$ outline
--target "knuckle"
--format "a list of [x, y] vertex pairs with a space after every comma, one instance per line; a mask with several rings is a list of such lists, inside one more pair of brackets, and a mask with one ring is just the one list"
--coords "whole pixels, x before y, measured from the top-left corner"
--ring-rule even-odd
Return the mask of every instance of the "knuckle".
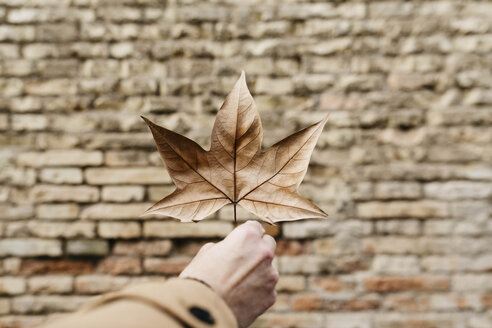
[[274, 268], [272, 274], [272, 280], [274, 283], [276, 285], [280, 277], [278, 270]]
[[260, 227], [261, 225], [260, 223], [254, 220], [250, 220], [245, 223], [245, 224], [249, 225], [253, 227]]
[[204, 244], [200, 249], [200, 251], [204, 251], [214, 246], [216, 244], [212, 242], [208, 242]]
[[258, 230], [251, 226], [248, 227], [245, 227], [244, 231], [243, 232], [244, 238], [248, 239], [252, 239], [258, 237]]
[[269, 247], [263, 247], [261, 251], [261, 256], [263, 260], [273, 260], [274, 256], [274, 251]]

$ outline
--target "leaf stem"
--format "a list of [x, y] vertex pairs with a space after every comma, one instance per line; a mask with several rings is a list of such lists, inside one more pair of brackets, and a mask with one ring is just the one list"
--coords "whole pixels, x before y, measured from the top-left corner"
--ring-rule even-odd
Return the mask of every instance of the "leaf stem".
[[233, 203], [234, 207], [234, 227], [237, 228], [236, 212], [236, 205], [237, 203], [235, 202]]

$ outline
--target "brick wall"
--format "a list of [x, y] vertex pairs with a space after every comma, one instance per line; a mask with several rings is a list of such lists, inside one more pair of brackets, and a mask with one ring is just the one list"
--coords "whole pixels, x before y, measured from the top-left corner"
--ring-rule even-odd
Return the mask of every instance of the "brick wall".
[[[270, 230], [278, 239], [279, 297], [275, 306], [258, 320], [255, 327], [417, 328], [492, 328], [492, 2], [488, 1], [250, 1], [145, 0], [0, 0], [0, 327], [24, 327], [49, 315], [73, 310], [92, 296], [133, 282], [176, 275], [204, 242], [218, 240], [232, 230], [232, 213], [229, 207], [199, 224], [180, 224], [173, 220], [139, 219], [139, 214], [173, 188], [140, 115], [144, 115], [207, 146], [215, 112], [243, 68], [263, 119], [266, 145], [330, 113], [330, 119], [314, 153], [301, 193], [318, 203], [331, 217], [325, 221], [302, 221], [283, 224]], [[241, 211], [240, 218], [251, 217]]]

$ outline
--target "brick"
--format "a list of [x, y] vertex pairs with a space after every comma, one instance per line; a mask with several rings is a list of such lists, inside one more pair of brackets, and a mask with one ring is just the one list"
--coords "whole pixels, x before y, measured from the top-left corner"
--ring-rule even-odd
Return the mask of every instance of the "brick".
[[457, 256], [429, 256], [422, 259], [421, 264], [423, 269], [427, 271], [432, 272], [446, 273], [466, 270], [471, 269], [472, 260], [465, 257]]
[[307, 243], [302, 243], [296, 240], [288, 241], [290, 240], [277, 240], [277, 246], [275, 250], [275, 254], [278, 255], [300, 255], [304, 253], [308, 253], [310, 249], [311, 244]]
[[350, 237], [349, 232], [341, 232], [340, 235], [345, 234], [345, 236], [338, 239], [336, 238], [318, 239], [313, 242], [313, 246], [315, 254], [328, 255], [336, 255], [351, 254], [358, 253], [360, 246], [357, 240]]
[[304, 290], [306, 287], [306, 281], [305, 277], [298, 275], [283, 275], [281, 276], [280, 276], [276, 286], [276, 290], [279, 292], [298, 292]]
[[49, 257], [60, 256], [62, 253], [62, 245], [60, 241], [56, 240], [40, 239], [35, 239], [30, 238], [26, 239], [6, 239], [0, 240], [0, 255], [7, 256], [31, 257], [34, 256], [51, 256]]
[[388, 276], [383, 277], [372, 277], [364, 280], [364, 288], [368, 291], [384, 293], [390, 292], [413, 291], [446, 291], [450, 289], [451, 283], [449, 278], [441, 276], [418, 276], [410, 277]]
[[96, 202], [99, 198], [99, 192], [98, 188], [94, 187], [84, 186], [71, 186], [49, 185], [36, 185], [31, 191], [31, 199], [36, 202], [44, 202], [44, 203], [56, 201], [59, 202]]
[[[82, 79], [79, 83], [80, 93], [102, 94], [111, 92], [117, 83], [117, 79], [107, 78], [85, 78], [87, 79]], [[81, 49], [82, 52], [82, 46]]]
[[83, 274], [87, 274], [93, 272], [94, 268], [94, 264], [86, 260], [74, 260], [60, 259], [56, 260], [38, 259], [26, 259], [21, 262], [19, 273], [28, 275], [39, 274], [70, 274], [74, 275]]
[[292, 93], [294, 89], [294, 85], [292, 79], [276, 79], [264, 78], [260, 78], [256, 81], [255, 88], [256, 93], [265, 93], [282, 95]]
[[0, 115], [0, 131], [3, 131], [8, 129], [9, 125], [8, 116], [6, 115]]
[[159, 258], [145, 258], [143, 264], [145, 272], [152, 273], [158, 273], [168, 275], [176, 275], [180, 273], [187, 266], [191, 259], [187, 257], [174, 257], [169, 259]]
[[[377, 221], [375, 227], [375, 233], [380, 234], [405, 235], [414, 236], [420, 234], [420, 222], [417, 220], [408, 220], [401, 221], [403, 220], [389, 220]], [[428, 222], [426, 220], [425, 224]]]
[[392, 74], [388, 77], [387, 82], [390, 89], [395, 90], [411, 91], [421, 89], [429, 88], [433, 87], [437, 84], [438, 80], [436, 75], [430, 74], [417, 74]]
[[0, 186], [0, 202], [6, 202], [8, 200], [10, 193], [10, 188], [6, 186], [2, 186], [1, 188]]
[[22, 261], [20, 258], [12, 257], [10, 258], [5, 258], [3, 261], [3, 272], [1, 268], [0, 270], [5, 274], [18, 274], [20, 271], [20, 269]]
[[454, 222], [450, 221], [434, 220], [429, 220], [424, 223], [424, 233], [427, 235], [446, 235], [451, 233], [454, 227]]
[[418, 239], [405, 237], [387, 236], [389, 237], [384, 237], [366, 238], [362, 240], [362, 247], [365, 252], [373, 254], [379, 254], [383, 253], [392, 254], [417, 254], [421, 251], [420, 247], [420, 243]]
[[469, 292], [474, 291], [479, 291], [490, 290], [491, 283], [492, 279], [492, 275], [488, 274], [455, 274], [452, 279], [452, 287], [453, 291], [461, 292], [465, 291]]
[[20, 153], [17, 158], [17, 162], [19, 165], [36, 167], [51, 166], [97, 166], [103, 164], [103, 156], [101, 152], [97, 151], [66, 150], [65, 150], [52, 150], [44, 152], [32, 152]]
[[331, 313], [327, 315], [325, 324], [329, 327], [352, 328], [371, 328], [371, 319], [370, 315], [364, 313], [358, 314], [360, 313]]
[[372, 266], [372, 270], [377, 273], [391, 274], [398, 275], [416, 275], [420, 273], [420, 264], [418, 259], [414, 256], [397, 256], [381, 255], [377, 255], [373, 260]]
[[309, 281], [310, 290], [318, 290], [336, 293], [345, 290], [349, 289], [353, 289], [355, 284], [350, 283], [342, 280], [338, 278], [326, 276], [321, 276], [317, 277], [312, 277]]
[[141, 230], [139, 222], [100, 222], [98, 225], [98, 235], [103, 238], [115, 238], [124, 239], [137, 238], [141, 236]]
[[68, 223], [63, 222], [47, 222], [29, 221], [27, 227], [31, 235], [36, 237], [51, 238], [91, 238], [95, 237], [95, 224], [92, 222], [77, 221]]
[[284, 223], [282, 226], [283, 237], [291, 239], [308, 238], [312, 238], [332, 235], [336, 232], [335, 224], [331, 222], [319, 221], [300, 221], [298, 222], [292, 222]]
[[429, 302], [429, 298], [426, 296], [420, 296], [416, 297], [412, 295], [404, 294], [391, 294], [386, 296], [383, 307], [389, 310], [407, 312], [421, 312], [428, 311], [430, 307]]
[[7, 166], [0, 169], [0, 182], [7, 184], [14, 185], [25, 186], [29, 186], [34, 184], [36, 179], [36, 173], [33, 169], [12, 167], [13, 166]]
[[155, 168], [150, 167], [146, 168], [90, 168], [85, 171], [85, 175], [86, 181], [90, 184], [164, 184], [171, 183], [171, 179], [167, 173], [163, 168]]
[[[157, 90], [157, 84], [156, 80], [152, 80], [148, 78], [143, 78], [139, 79], [126, 79], [121, 81], [119, 85], [119, 91], [123, 94], [127, 95], [146, 94], [155, 94]], [[131, 54], [131, 48], [130, 51]]]
[[48, 119], [45, 115], [27, 114], [21, 115], [12, 115], [11, 120], [12, 129], [16, 131], [37, 131], [46, 129], [48, 125]]
[[103, 293], [120, 289], [129, 283], [129, 279], [126, 277], [114, 277], [106, 275], [83, 275], [75, 278], [74, 284], [74, 288], [77, 293], [84, 294], [98, 294]]
[[108, 243], [103, 240], [69, 240], [66, 245], [66, 252], [71, 255], [82, 256], [103, 256], [107, 254], [109, 249]]
[[[75, 133], [79, 133], [86, 132], [95, 131], [100, 123], [101, 118], [94, 115], [87, 115], [73, 114], [68, 116], [66, 115], [60, 115], [52, 116], [51, 127], [51, 131], [57, 131]], [[73, 163], [71, 166], [83, 166], [83, 159], [81, 164], [75, 162], [74, 159], [69, 160]], [[98, 157], [98, 162], [100, 162]]]
[[5, 277], [5, 276], [0, 278], [0, 294], [3, 295], [16, 295], [24, 293], [26, 290], [26, 282], [24, 278], [12, 277]]
[[141, 186], [104, 186], [101, 193], [101, 197], [103, 201], [112, 202], [138, 202], [143, 200], [145, 193], [145, 189]]
[[0, 203], [0, 219], [5, 220], [27, 219], [32, 217], [33, 215], [33, 209], [31, 206], [27, 205], [17, 205]]
[[47, 295], [33, 296], [27, 295], [25, 296], [17, 297], [12, 300], [12, 312], [19, 314], [39, 314], [49, 312], [72, 312], [79, 308], [80, 306], [88, 301], [88, 297], [76, 296]]
[[395, 201], [386, 203], [380, 202], [372, 202], [362, 203], [357, 205], [357, 212], [360, 217], [365, 219], [388, 218], [393, 218], [408, 217], [421, 218], [446, 217], [448, 214], [448, 208], [446, 204], [441, 202], [424, 200], [424, 201], [407, 202], [403, 201]]
[[478, 147], [474, 147], [467, 145], [453, 145], [445, 148], [434, 147], [430, 147], [427, 157], [430, 162], [438, 162], [461, 163], [467, 163], [481, 159], [482, 150]]
[[80, 218], [83, 219], [91, 219], [114, 220], [138, 219], [151, 205], [150, 203], [143, 203], [121, 204], [100, 203], [98, 204], [92, 205], [85, 208], [81, 211]]
[[431, 198], [448, 200], [469, 199], [484, 199], [489, 198], [492, 194], [492, 184], [484, 182], [482, 183], [478, 182], [460, 181], [451, 181], [449, 182], [424, 184], [424, 190], [426, 197]]
[[159, 256], [164, 256], [169, 254], [172, 248], [172, 243], [168, 240], [157, 240], [153, 241], [139, 241], [135, 242], [125, 241], [119, 241], [115, 244], [113, 249], [113, 253], [117, 255], [133, 255], [152, 256], [150, 255]]
[[3, 235], [6, 237], [11, 238], [15, 238], [30, 237], [29, 231], [28, 230], [26, 226], [26, 222], [22, 221], [19, 221], [15, 222], [11, 222], [3, 224], [2, 225]]
[[130, 151], [109, 151], [105, 152], [104, 161], [107, 166], [143, 166], [149, 164], [147, 159], [148, 155], [145, 152], [129, 150]]
[[[0, 79], [0, 95], [6, 97], [18, 96], [22, 94], [24, 87], [23, 82], [19, 79]], [[1, 28], [0, 30], [0, 35], [1, 33]]]
[[325, 18], [333, 17], [337, 15], [335, 7], [330, 3], [307, 3], [303, 4], [290, 4], [279, 7], [278, 18], [283, 19], [304, 19], [320, 17]]
[[142, 273], [142, 267], [140, 259], [135, 257], [111, 257], [107, 258], [98, 263], [97, 271], [104, 274], [117, 275], [125, 274], [132, 275], [137, 275]]
[[278, 257], [279, 265], [279, 272], [282, 274], [297, 274], [301, 273], [310, 274], [314, 274], [323, 272], [327, 270], [331, 264], [329, 259], [323, 256], [306, 255], [302, 257], [288, 256], [284, 256]]
[[111, 21], [118, 22], [123, 22], [136, 21], [140, 19], [142, 15], [142, 11], [138, 8], [128, 7], [120, 6], [122, 7], [102, 7], [97, 10], [97, 16]]
[[[0, 314], [3, 315], [9, 314], [10, 310], [10, 300], [7, 298], [0, 298]], [[0, 321], [0, 325], [1, 323], [3, 321]]]
[[233, 227], [232, 223], [226, 222], [217, 222], [205, 221], [198, 223], [165, 222], [154, 221], [147, 222], [144, 222], [144, 236], [147, 237], [172, 238], [222, 238], [227, 236], [231, 232]]
[[19, 58], [20, 55], [19, 46], [14, 44], [0, 44], [0, 57], [4, 59], [15, 58]]
[[76, 82], [68, 79], [52, 79], [44, 81], [33, 81], [25, 84], [25, 91], [27, 94], [45, 96], [61, 94], [69, 94], [74, 95], [77, 91], [77, 87]]
[[5, 41], [32, 41], [35, 37], [36, 31], [34, 26], [14, 26], [2, 25], [0, 28], [0, 40]]
[[48, 183], [59, 184], [81, 184], [83, 180], [82, 170], [78, 168], [50, 168], [41, 170], [40, 174], [40, 178], [42, 182]]
[[368, 311], [375, 310], [379, 308], [381, 303], [379, 298], [374, 296], [365, 296], [367, 297], [353, 299], [349, 300], [344, 304], [342, 305], [342, 309], [348, 311]]
[[376, 198], [381, 199], [416, 199], [422, 196], [421, 186], [417, 183], [407, 182], [402, 183], [396, 182], [383, 182], [375, 184], [374, 189], [374, 193]]
[[298, 294], [292, 297], [292, 310], [297, 311], [312, 311], [321, 310], [323, 307], [323, 300], [321, 296], [314, 294]]
[[39, 205], [36, 209], [36, 216], [38, 219], [57, 220], [65, 220], [74, 219], [78, 217], [79, 211], [79, 205], [71, 203], [67, 203], [65, 204], [43, 204]]
[[227, 13], [226, 8], [215, 6], [199, 5], [198, 7], [194, 6], [188, 6], [180, 8], [177, 14], [181, 21], [186, 21], [196, 22], [199, 21], [219, 21], [225, 19]]
[[275, 313], [271, 312], [263, 315], [258, 318], [251, 326], [252, 328], [269, 327], [308, 327], [312, 328], [317, 327], [323, 327], [325, 322], [325, 315], [320, 313], [315, 312], [309, 313]]
[[48, 275], [44, 276], [40, 276], [32, 277], [28, 279], [28, 288], [31, 293], [36, 294], [63, 294], [72, 292], [73, 288], [73, 277], [66, 275]]

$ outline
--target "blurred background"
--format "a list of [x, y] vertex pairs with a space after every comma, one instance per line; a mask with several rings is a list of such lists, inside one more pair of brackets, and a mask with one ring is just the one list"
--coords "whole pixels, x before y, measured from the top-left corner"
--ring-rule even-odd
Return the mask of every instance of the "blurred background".
[[[50, 316], [73, 310], [92, 297], [140, 280], [163, 279], [179, 273], [203, 243], [220, 240], [232, 230], [232, 206], [225, 207], [216, 215], [197, 224], [182, 224], [173, 219], [138, 218], [148, 207], [174, 189], [155, 148], [151, 134], [139, 116], [145, 116], [208, 147], [211, 129], [218, 108], [243, 69], [263, 121], [266, 146], [330, 114], [330, 118], [313, 154], [310, 169], [299, 191], [329, 213], [330, 219], [290, 222], [267, 228], [278, 240], [276, 264], [281, 273], [276, 305], [257, 320], [253, 327], [405, 328], [492, 328], [492, 1], [335, 1], [213, 0], [0, 0], [0, 327], [26, 327]], [[253, 217], [240, 211], [240, 220]]]

